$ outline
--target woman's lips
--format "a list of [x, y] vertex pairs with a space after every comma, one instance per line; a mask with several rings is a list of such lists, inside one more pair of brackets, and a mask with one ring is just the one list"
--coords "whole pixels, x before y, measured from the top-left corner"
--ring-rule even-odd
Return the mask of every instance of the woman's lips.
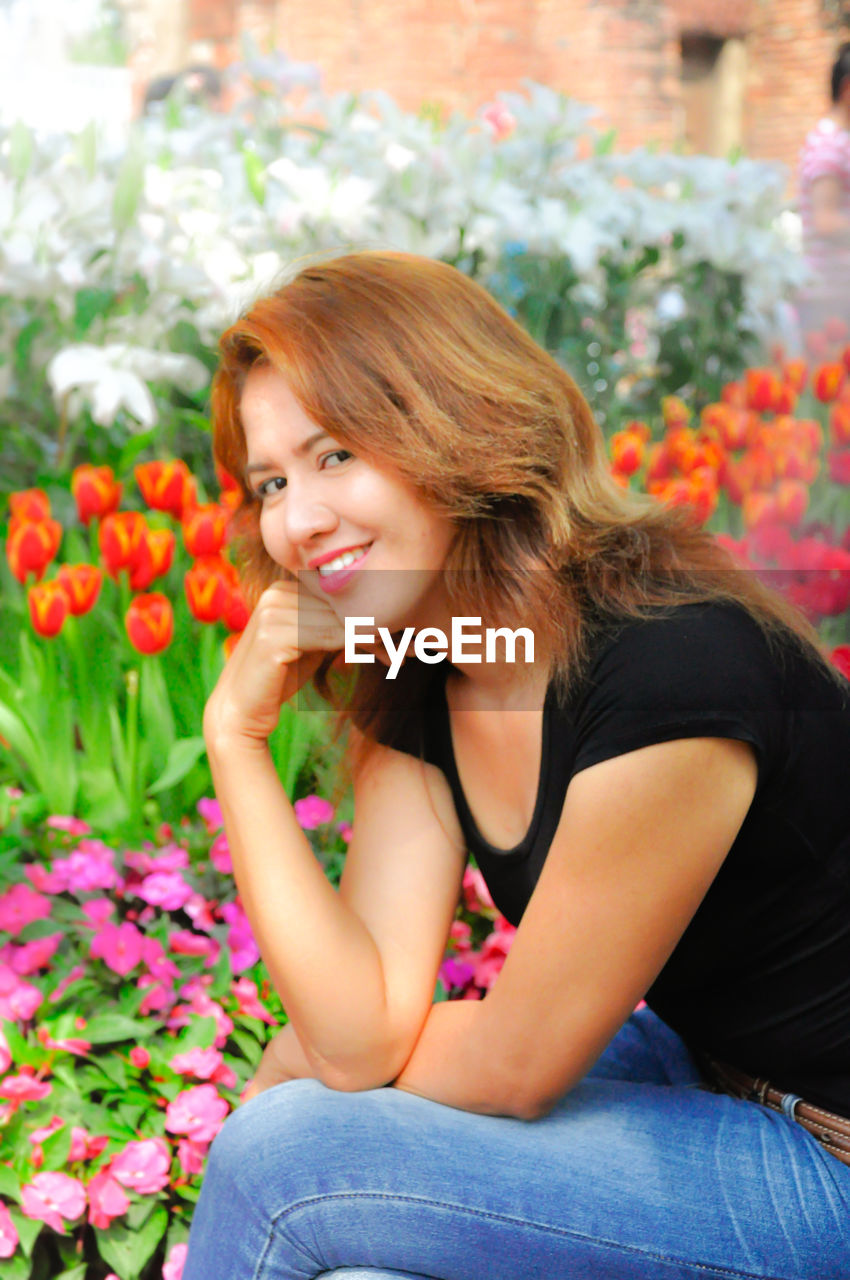
[[372, 545], [370, 542], [363, 554], [354, 562], [339, 571], [327, 575], [323, 575], [316, 571], [319, 585], [322, 591], [328, 594], [333, 594], [343, 589], [356, 572], [365, 563]]

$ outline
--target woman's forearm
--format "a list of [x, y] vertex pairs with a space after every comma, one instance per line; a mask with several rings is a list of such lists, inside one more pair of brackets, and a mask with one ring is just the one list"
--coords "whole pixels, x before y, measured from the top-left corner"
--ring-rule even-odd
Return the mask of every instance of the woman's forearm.
[[387, 1025], [384, 978], [379, 952], [365, 924], [344, 903], [327, 879], [295, 817], [294, 810], [282, 788], [266, 745], [230, 738], [208, 743], [208, 754], [241, 899], [272, 980], [317, 1077], [336, 1088], [367, 1087], [385, 1084], [398, 1069], [398, 1052]]

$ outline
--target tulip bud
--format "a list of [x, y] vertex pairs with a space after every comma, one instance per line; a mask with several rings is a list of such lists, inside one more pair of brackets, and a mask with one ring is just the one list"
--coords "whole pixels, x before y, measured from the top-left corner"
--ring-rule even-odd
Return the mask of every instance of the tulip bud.
[[217, 555], [224, 545], [230, 512], [218, 504], [197, 505], [183, 521], [183, 530], [185, 546], [191, 556], [196, 557]]
[[60, 567], [56, 580], [65, 593], [68, 600], [70, 613], [75, 616], [82, 616], [91, 610], [96, 602], [102, 586], [102, 571], [99, 567], [86, 563], [74, 565], [64, 565]]
[[167, 648], [172, 639], [174, 622], [172, 607], [168, 598], [159, 593], [136, 596], [132, 601], [125, 617], [126, 630], [131, 643], [142, 654], [155, 654]]
[[95, 466], [88, 464], [82, 464], [73, 470], [71, 482], [71, 489], [76, 502], [79, 520], [87, 526], [93, 518], [101, 519], [117, 510], [121, 498], [123, 487], [122, 483], [116, 480], [112, 469], [108, 466]]
[[28, 602], [33, 629], [41, 636], [51, 638], [59, 634], [69, 612], [69, 603], [65, 592], [56, 580], [33, 585], [28, 592]]
[[135, 476], [145, 502], [152, 509], [168, 512], [177, 519], [181, 519], [186, 511], [194, 502], [194, 482], [190, 471], [181, 459], [166, 461], [153, 461], [137, 465], [134, 469]]
[[49, 520], [51, 516], [51, 508], [49, 498], [43, 489], [34, 488], [10, 493], [10, 510], [12, 517], [16, 517], [22, 521], [37, 522]]
[[6, 554], [12, 573], [23, 584], [31, 572], [38, 581], [56, 554], [62, 538], [62, 526], [58, 521], [47, 519], [36, 521], [23, 520], [13, 515], [9, 528], [9, 533], [6, 544]]

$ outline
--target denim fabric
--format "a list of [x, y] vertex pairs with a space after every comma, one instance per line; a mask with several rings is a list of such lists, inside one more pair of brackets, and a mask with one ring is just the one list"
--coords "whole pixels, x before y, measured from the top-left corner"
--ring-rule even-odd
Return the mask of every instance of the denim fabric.
[[706, 1091], [683, 1042], [646, 1008], [628, 1021], [586, 1078], [545, 1117], [532, 1121], [476, 1115], [389, 1088], [353, 1093], [335, 1092], [312, 1080], [286, 1082], [260, 1095], [230, 1116], [214, 1143], [193, 1223], [184, 1280], [508, 1280], [850, 1280], [850, 1168], [841, 1164], [790, 1118], [757, 1105]]

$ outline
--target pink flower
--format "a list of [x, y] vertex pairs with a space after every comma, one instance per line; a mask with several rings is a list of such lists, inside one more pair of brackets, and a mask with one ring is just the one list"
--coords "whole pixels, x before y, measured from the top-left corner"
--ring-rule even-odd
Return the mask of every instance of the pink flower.
[[10, 960], [12, 969], [19, 975], [29, 975], [42, 968], [46, 967], [62, 940], [63, 934], [59, 932], [22, 944], [14, 948]]
[[36, 1174], [31, 1182], [21, 1187], [22, 1211], [27, 1217], [45, 1222], [58, 1232], [64, 1234], [64, 1220], [73, 1221], [83, 1213], [86, 1203], [85, 1189], [78, 1179], [59, 1172], [45, 1172]]
[[170, 950], [176, 954], [203, 956], [207, 956], [209, 963], [214, 963], [220, 952], [219, 944], [212, 938], [201, 935], [189, 930], [174, 930], [169, 935], [168, 941]]
[[174, 1055], [170, 1060], [169, 1064], [172, 1070], [181, 1075], [191, 1075], [198, 1079], [205, 1080], [211, 1079], [217, 1068], [223, 1064], [223, 1058], [221, 1052], [213, 1047], [205, 1049], [196, 1048]]
[[44, 1156], [41, 1144], [44, 1140], [63, 1127], [64, 1122], [61, 1117], [54, 1115], [48, 1124], [34, 1129], [28, 1136], [29, 1140], [33, 1145], [31, 1160], [34, 1168], [39, 1169], [43, 1163]]
[[494, 905], [481, 872], [476, 868], [467, 865], [463, 879], [463, 892], [466, 908], [473, 912], [479, 912], [481, 908], [492, 909]]
[[223, 827], [223, 819], [219, 802], [215, 799], [209, 798], [203, 798], [197, 802], [197, 810], [210, 834], [214, 833]]
[[64, 831], [76, 836], [79, 835], [86, 835], [91, 833], [91, 828], [82, 820], [73, 816], [63, 815], [52, 815], [47, 818], [46, 823], [47, 827], [52, 829]]
[[136, 895], [144, 901], [165, 911], [179, 911], [193, 895], [193, 890], [178, 871], [160, 871], [149, 874], [135, 890]]
[[475, 985], [488, 990], [494, 985], [512, 943], [516, 929], [500, 916], [495, 928], [485, 941], [478, 958], [475, 970]]
[[142, 944], [142, 959], [152, 975], [162, 981], [169, 982], [180, 977], [180, 970], [173, 962], [167, 958], [163, 946], [155, 937], [145, 937]]
[[50, 1036], [44, 1027], [40, 1027], [37, 1034], [40, 1041], [46, 1048], [63, 1051], [78, 1055], [87, 1055], [91, 1049], [91, 1043], [81, 1038], [68, 1037], [57, 1040]]
[[260, 1019], [270, 1025], [275, 1025], [275, 1019], [259, 1001], [257, 986], [253, 981], [245, 977], [240, 977], [231, 983], [231, 991], [237, 997], [239, 1013]]
[[137, 985], [139, 989], [147, 990], [141, 1003], [139, 1011], [143, 1017], [153, 1012], [160, 1012], [170, 1007], [174, 1002], [174, 987], [168, 982], [159, 982], [152, 974], [146, 974], [139, 978]]
[[7, 1076], [0, 1084], [0, 1097], [5, 1097], [17, 1103], [28, 1101], [38, 1101], [48, 1096], [52, 1090], [52, 1086], [47, 1082], [39, 1081], [26, 1073], [14, 1076]]
[[24, 869], [24, 873], [33, 885], [35, 889], [43, 893], [53, 894], [61, 892], [65, 889], [64, 879], [50, 872], [40, 864], [28, 864]]
[[51, 905], [49, 899], [23, 883], [17, 883], [0, 897], [0, 929], [16, 936], [26, 926], [36, 920], [50, 917]]
[[9, 965], [0, 963], [0, 1018], [13, 1022], [19, 1019], [27, 1021], [31, 1018], [42, 1002], [41, 992], [34, 986], [21, 980]]
[[110, 898], [98, 898], [86, 901], [81, 908], [83, 912], [93, 925], [100, 925], [106, 923], [115, 913], [115, 904]]
[[188, 1025], [196, 1014], [202, 1017], [214, 1017], [216, 1024], [215, 1046], [222, 1049], [233, 1029], [233, 1022], [218, 1003], [201, 990], [196, 990], [189, 1004], [176, 1006], [168, 1019], [167, 1026], [171, 1028]]
[[515, 130], [517, 122], [515, 117], [505, 105], [497, 101], [486, 105], [481, 112], [482, 118], [490, 130], [494, 141], [500, 141], [508, 136]]
[[0, 1200], [0, 1258], [8, 1258], [13, 1256], [18, 1245], [19, 1237], [6, 1205]]
[[146, 1069], [150, 1062], [150, 1052], [141, 1046], [134, 1046], [129, 1052], [129, 1059], [133, 1066], [140, 1070]]
[[353, 828], [351, 824], [344, 822], [337, 823], [337, 829], [346, 844], [350, 843], [353, 835]]
[[214, 929], [216, 923], [213, 917], [210, 905], [200, 894], [195, 894], [187, 903], [184, 910], [191, 920], [196, 929], [209, 933]]
[[0, 1075], [5, 1074], [11, 1065], [12, 1061], [12, 1056], [5, 1036], [0, 1026]]
[[114, 1218], [121, 1216], [129, 1209], [131, 1203], [122, 1187], [107, 1169], [95, 1174], [87, 1185], [89, 1204], [89, 1222], [96, 1228], [106, 1228]]
[[260, 954], [247, 917], [240, 905], [236, 902], [223, 904], [220, 914], [231, 926], [226, 940], [230, 949], [230, 964], [233, 973], [239, 973], [257, 963]]
[[133, 923], [125, 921], [119, 925], [109, 924], [103, 925], [94, 936], [91, 945], [91, 955], [103, 959], [105, 964], [121, 976], [125, 976], [140, 963], [142, 956], [142, 935]]
[[184, 1173], [190, 1176], [202, 1172], [209, 1145], [208, 1143], [196, 1143], [190, 1138], [181, 1138], [178, 1142], [177, 1153], [180, 1166]]
[[334, 815], [334, 808], [328, 801], [312, 793], [305, 798], [296, 800], [293, 806], [296, 818], [302, 828], [306, 830], [311, 830], [331, 821]]
[[229, 845], [225, 833], [221, 832], [215, 839], [210, 848], [210, 860], [215, 869], [223, 874], [230, 874], [233, 869]]
[[473, 966], [453, 957], [449, 957], [442, 962], [439, 972], [442, 981], [447, 990], [458, 989], [464, 989], [474, 977], [475, 971]]
[[169, 1183], [170, 1153], [167, 1143], [161, 1137], [130, 1142], [112, 1159], [109, 1167], [113, 1177], [125, 1188], [141, 1194], [154, 1194], [164, 1189]]
[[181, 1280], [188, 1250], [188, 1243], [183, 1242], [173, 1245], [169, 1253], [168, 1258], [163, 1267], [162, 1280]]
[[72, 1137], [68, 1160], [72, 1163], [96, 1158], [105, 1148], [109, 1140], [107, 1135], [91, 1136], [84, 1127], [74, 1125], [72, 1129]]
[[112, 889], [120, 886], [121, 878], [114, 865], [114, 851], [99, 839], [83, 839], [69, 857], [64, 859], [54, 859], [52, 868], [54, 873], [64, 878], [64, 888], [75, 893], [91, 891], [99, 889]]
[[222, 1125], [229, 1109], [227, 1102], [220, 1097], [214, 1085], [203, 1084], [182, 1092], [167, 1106], [165, 1126], [169, 1132], [187, 1135], [197, 1142], [209, 1142], [215, 1137]]

